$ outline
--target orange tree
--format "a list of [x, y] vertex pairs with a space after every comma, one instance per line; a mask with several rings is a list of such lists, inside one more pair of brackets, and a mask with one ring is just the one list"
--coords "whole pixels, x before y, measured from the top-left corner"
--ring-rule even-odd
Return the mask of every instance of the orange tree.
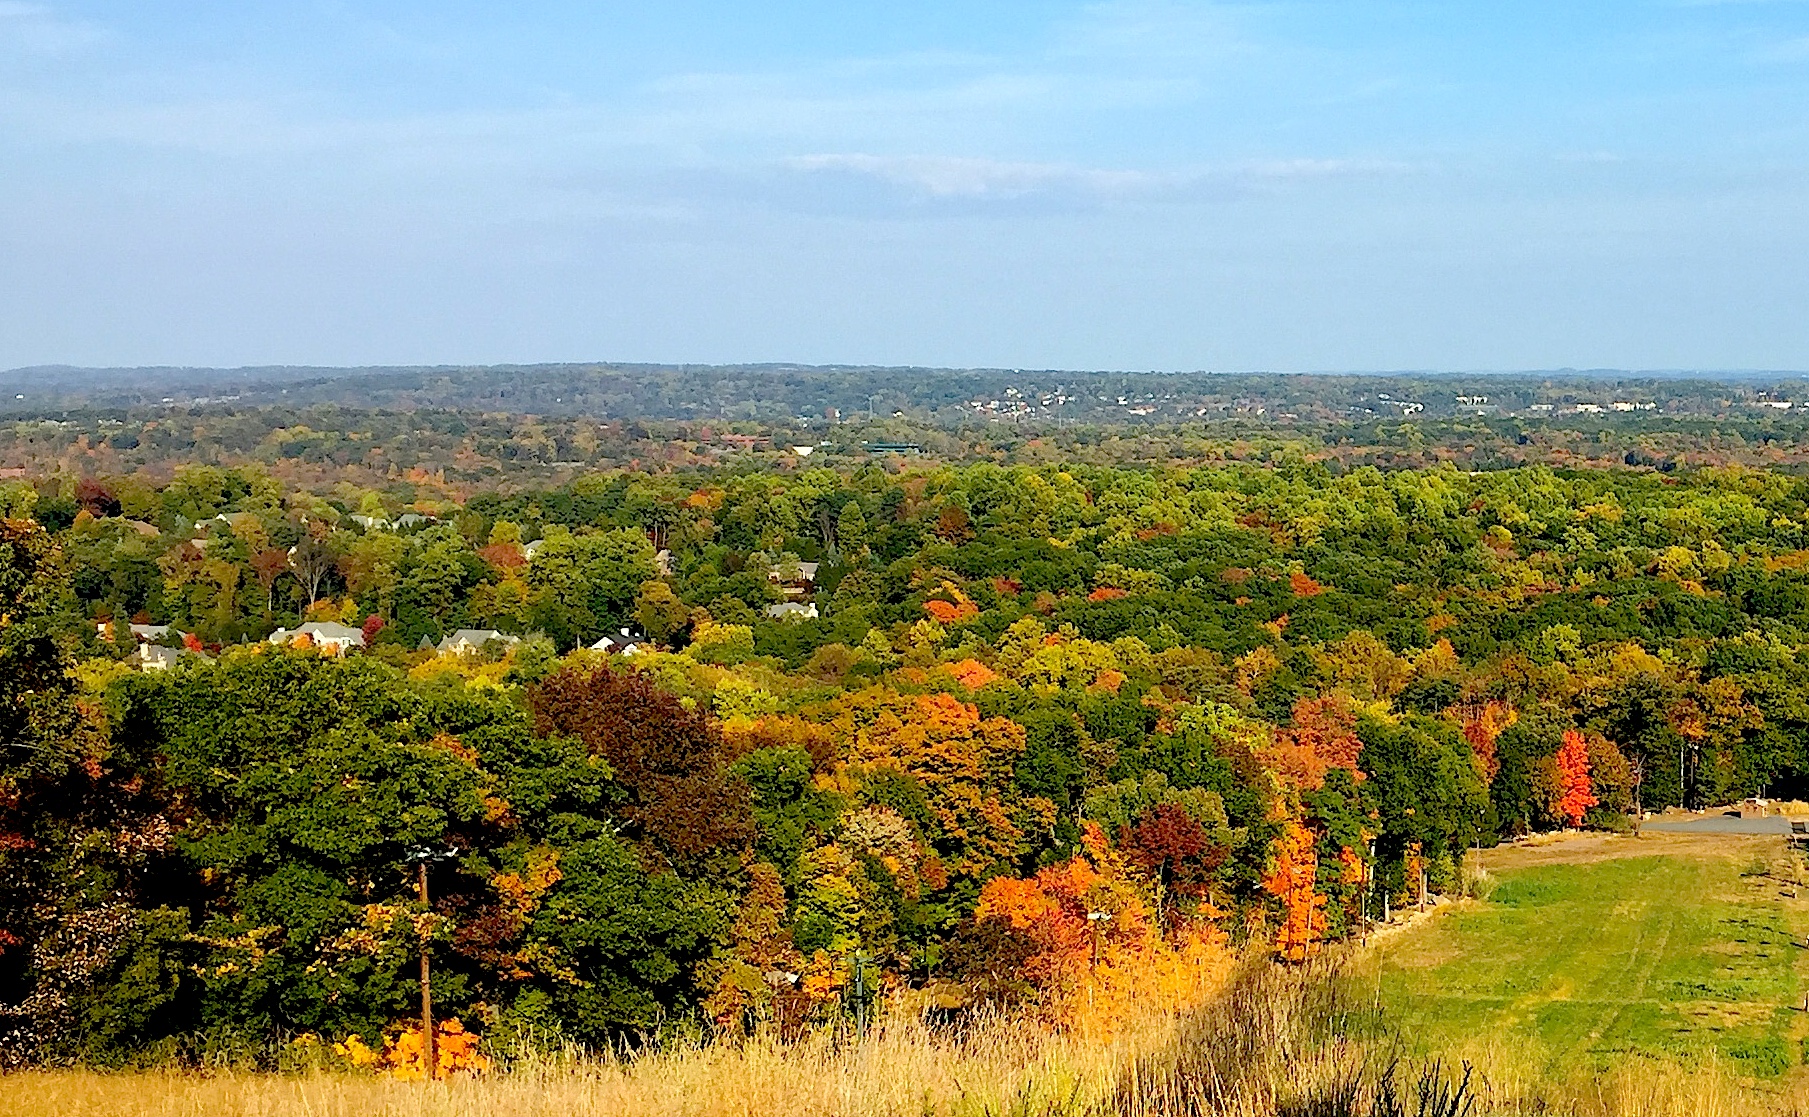
[[1281, 917], [1275, 940], [1275, 949], [1287, 961], [1302, 962], [1317, 951], [1326, 931], [1325, 905], [1328, 899], [1316, 889], [1318, 865], [1315, 837], [1309, 829], [1296, 820], [1288, 820], [1273, 848], [1273, 862], [1263, 880], [1263, 889], [1280, 902]]

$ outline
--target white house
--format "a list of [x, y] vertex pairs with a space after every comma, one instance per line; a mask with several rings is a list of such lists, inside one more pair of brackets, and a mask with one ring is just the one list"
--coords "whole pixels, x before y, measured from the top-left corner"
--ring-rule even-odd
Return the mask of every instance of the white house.
[[[172, 628], [168, 625], [134, 624], [129, 625], [132, 636], [141, 643], [155, 643], [170, 634]], [[97, 634], [106, 639], [112, 639], [113, 622], [105, 621], [96, 623]], [[178, 631], [177, 636], [185, 635]]]
[[498, 630], [460, 629], [444, 637], [434, 649], [440, 654], [468, 655], [480, 651], [488, 642], [497, 641], [510, 646], [520, 643], [520, 638], [502, 633]]
[[619, 634], [606, 634], [590, 646], [590, 650], [626, 656], [632, 656], [640, 653], [645, 643], [645, 637], [633, 634], [629, 628], [624, 627], [619, 630]]
[[786, 597], [802, 597], [814, 590], [819, 566], [818, 562], [805, 562], [801, 561], [796, 563], [796, 575], [789, 578], [785, 566], [775, 564], [768, 568], [768, 580], [779, 586]]
[[816, 619], [820, 616], [816, 603], [804, 604], [789, 601], [766, 606], [764, 612], [770, 618], [780, 620], [795, 620]]
[[308, 636], [314, 646], [331, 651], [338, 656], [343, 656], [348, 649], [354, 647], [363, 648], [367, 644], [362, 630], [336, 622], [307, 622], [294, 629], [280, 628], [269, 637], [269, 643], [277, 645], [287, 645], [300, 636]]
[[143, 671], [148, 672], [169, 670], [185, 655], [192, 654], [183, 649], [176, 649], [154, 644], [146, 643], [138, 646], [130, 659]]

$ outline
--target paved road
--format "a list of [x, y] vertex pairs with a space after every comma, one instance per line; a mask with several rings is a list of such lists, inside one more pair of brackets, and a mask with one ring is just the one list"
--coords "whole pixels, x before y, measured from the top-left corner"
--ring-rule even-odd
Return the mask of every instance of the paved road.
[[1644, 830], [1667, 832], [1694, 833], [1752, 834], [1790, 834], [1789, 820], [1782, 817], [1745, 818], [1712, 814], [1689, 820], [1673, 819], [1647, 821], [1641, 825]]

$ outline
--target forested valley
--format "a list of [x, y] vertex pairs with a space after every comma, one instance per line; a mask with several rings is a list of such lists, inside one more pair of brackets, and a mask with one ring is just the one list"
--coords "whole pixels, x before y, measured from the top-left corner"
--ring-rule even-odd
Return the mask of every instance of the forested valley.
[[166, 479], [53, 470], [0, 485], [0, 1055], [6, 1062], [127, 1064], [231, 1056], [274, 1067], [305, 1040], [357, 1061], [416, 1014], [427, 954], [438, 1012], [491, 1047], [811, 1028], [907, 996], [950, 1018], [1003, 1005], [1061, 1025], [1108, 1027], [1139, 1004], [1193, 1004], [1251, 950], [1298, 962], [1357, 932], [1383, 908], [1465, 889], [1467, 852], [1527, 832], [1583, 827], [1624, 832], [1644, 809], [1809, 794], [1809, 484], [1787, 473], [1735, 466], [1377, 470], [1278, 453], [1268, 460], [1124, 465], [945, 463], [913, 454], [857, 463], [588, 470], [558, 485], [309, 487], [256, 464], [183, 466]]

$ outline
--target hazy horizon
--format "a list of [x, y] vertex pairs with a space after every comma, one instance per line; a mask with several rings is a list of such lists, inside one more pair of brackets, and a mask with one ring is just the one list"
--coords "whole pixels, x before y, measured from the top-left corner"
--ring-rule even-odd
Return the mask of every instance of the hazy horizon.
[[761, 369], [836, 372], [876, 372], [915, 371], [944, 374], [973, 373], [1094, 376], [1414, 378], [1531, 378], [1584, 379], [1599, 378], [1737, 380], [1809, 377], [1809, 368], [1593, 368], [1571, 367], [1535, 368], [1372, 368], [1228, 369], [1192, 368], [1040, 367], [992, 365], [929, 365], [783, 361], [730, 361], [710, 362], [594, 359], [565, 361], [417, 362], [330, 365], [281, 362], [237, 365], [160, 364], [154, 365], [81, 365], [50, 363], [0, 368], [0, 377], [45, 373], [130, 374], [306, 375], [513, 369]]

